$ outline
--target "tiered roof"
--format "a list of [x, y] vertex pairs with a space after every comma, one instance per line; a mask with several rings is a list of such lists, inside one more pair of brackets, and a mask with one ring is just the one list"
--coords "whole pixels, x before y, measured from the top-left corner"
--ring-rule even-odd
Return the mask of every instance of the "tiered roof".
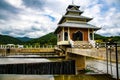
[[91, 18], [80, 15], [84, 12], [79, 10], [80, 6], [74, 5], [69, 5], [66, 10], [66, 11], [65, 15], [63, 15], [60, 21], [59, 21], [57, 29], [55, 31], [56, 34], [60, 29], [60, 28], [65, 27], [81, 28], [93, 29], [96, 30], [101, 29], [97, 27], [87, 23], [93, 19], [94, 18]]

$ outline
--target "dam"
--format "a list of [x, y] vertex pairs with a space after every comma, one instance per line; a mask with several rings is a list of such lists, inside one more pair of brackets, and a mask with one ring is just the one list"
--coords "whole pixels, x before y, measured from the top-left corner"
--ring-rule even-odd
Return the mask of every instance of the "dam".
[[[93, 19], [85, 16], [82, 16], [83, 11], [79, 10], [80, 6], [74, 5], [72, 4], [67, 7], [66, 12], [62, 17], [58, 23], [58, 27], [56, 28], [54, 32], [57, 36], [57, 46], [51, 47], [45, 47], [39, 48], [41, 47], [21, 47], [11, 46], [1, 45], [0, 52], [1, 59], [0, 66], [1, 80], [11, 80], [17, 79], [15, 75], [19, 76], [19, 80], [24, 78], [21, 78], [21, 74], [25, 76], [24, 80], [29, 79], [31, 79], [27, 76], [33, 75], [31, 76], [36, 76], [35, 80], [42, 78], [44, 80], [94, 80], [115, 80], [115, 79], [119, 80], [119, 73], [120, 69], [118, 63], [120, 58], [118, 58], [120, 54], [118, 53], [120, 50], [118, 50], [119, 45], [111, 45], [107, 46], [107, 44], [102, 47], [96, 46], [96, 43], [94, 39], [94, 32], [102, 28], [87, 23]], [[98, 62], [103, 63], [102, 66], [107, 69], [103, 70], [97, 68], [100, 68], [95, 66], [100, 66], [97, 64]], [[43, 58], [48, 59], [49, 57], [50, 62], [41, 62]], [[93, 58], [98, 59], [87, 62], [87, 59], [89, 58]], [[104, 62], [98, 61], [97, 60], [101, 60], [106, 61], [105, 65], [104, 66]], [[116, 65], [114, 64], [111, 62], [116, 62]], [[5, 63], [2, 63], [2, 61], [3, 59]], [[9, 77], [7, 79], [6, 75], [7, 76]], [[115, 71], [113, 71], [113, 67]], [[38, 60], [41, 59], [41, 61]], [[16, 61], [16, 63], [13, 62]], [[34, 80], [33, 77], [32, 80]], [[42, 76], [44, 77], [39, 77]]]
[[[98, 48], [92, 48], [82, 49], [78, 47], [74, 48], [67, 48], [64, 55], [61, 49], [56, 46], [52, 48], [18, 48], [8, 48], [10, 49], [8, 54], [8, 51], [2, 49], [4, 48], [1, 48], [0, 51], [1, 51], [0, 53], [2, 54], [0, 59], [3, 60], [10, 59], [14, 60], [7, 63], [4, 62], [3, 64], [1, 61], [0, 68], [1, 66], [0, 72], [2, 74], [20, 74], [18, 75], [26, 74], [30, 75], [34, 74], [38, 75], [39, 74], [50, 74], [57, 75], [55, 74], [64, 75], [69, 75], [74, 74], [75, 75], [80, 73], [78, 72], [86, 69], [90, 69], [94, 71], [94, 70], [98, 73], [102, 72], [103, 75], [103, 73], [106, 74], [107, 72], [105, 70], [101, 71], [101, 67], [100, 69], [97, 69], [98, 67], [92, 66], [94, 65], [90, 63], [96, 63], [97, 60], [91, 62], [86, 58], [89, 57], [94, 58], [100, 60], [105, 60], [106, 58], [106, 48], [102, 48], [96, 49]], [[49, 62], [47, 59], [47, 62], [42, 62], [38, 59], [42, 59], [44, 58], [48, 59], [53, 60]], [[106, 63], [107, 62], [102, 62], [105, 64], [104, 67], [106, 67]], [[28, 62], [24, 61], [21, 61], [25, 59]], [[110, 71], [109, 69], [109, 73], [111, 73], [111, 69]], [[83, 58], [82, 56], [87, 56]], [[37, 67], [35, 69], [35, 66], [39, 66]], [[99, 53], [99, 52], [103, 52], [104, 53]], [[103, 66], [103, 64], [100, 64], [101, 65]], [[114, 54], [114, 53], [115, 52], [111, 53]], [[16, 61], [16, 63], [13, 62]], [[115, 72], [114, 72], [112, 73], [117, 73]], [[30, 60], [32, 59], [33, 61]], [[99, 63], [102, 61], [98, 62]], [[43, 53], [42, 51], [43, 49]], [[6, 51], [4, 52], [2, 51]], [[43, 67], [44, 65], [44, 69]], [[110, 69], [110, 65], [109, 68]], [[99, 64], [97, 65], [98, 66]], [[20, 66], [22, 67], [19, 67]], [[22, 71], [19, 71], [20, 70]], [[43, 70], [45, 71], [42, 71]], [[52, 70], [54, 71], [51, 71]], [[14, 72], [11, 72], [12, 71]], [[48, 72], [45, 72], [46, 71]]]

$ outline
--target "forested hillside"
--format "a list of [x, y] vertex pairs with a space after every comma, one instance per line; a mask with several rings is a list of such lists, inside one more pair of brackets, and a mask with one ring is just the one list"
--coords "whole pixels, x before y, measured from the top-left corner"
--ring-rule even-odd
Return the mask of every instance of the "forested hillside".
[[[50, 33], [45, 35], [41, 37], [34, 39], [29, 39], [31, 38], [27, 39], [29, 38], [23, 38], [25, 37], [21, 38], [21, 40], [18, 39], [10, 36], [4, 35], [0, 35], [0, 44], [18, 44], [33, 45], [56, 45], [57, 43], [57, 35], [52, 32]], [[102, 36], [98, 34], [95, 34], [95, 40], [98, 42], [105, 42], [109, 41], [116, 42], [120, 42], [120, 36], [114, 36], [108, 37]]]
[[53, 33], [48, 33], [50, 34], [47, 34], [39, 38], [33, 39], [25, 43], [26, 44], [39, 45], [56, 45], [57, 43], [57, 35]]
[[22, 44], [22, 41], [19, 40], [13, 37], [5, 35], [0, 35], [0, 44]]
[[112, 36], [108, 37], [102, 36], [98, 34], [95, 34], [95, 40], [99, 41], [100, 42], [109, 42], [107, 41], [116, 42], [120, 42], [120, 36]]
[[32, 38], [26, 37], [15, 37], [21, 41], [26, 42], [32, 40]]

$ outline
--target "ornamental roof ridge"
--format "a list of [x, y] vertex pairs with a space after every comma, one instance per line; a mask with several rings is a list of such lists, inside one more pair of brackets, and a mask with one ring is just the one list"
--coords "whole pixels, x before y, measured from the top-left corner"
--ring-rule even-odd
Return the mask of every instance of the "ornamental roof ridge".
[[72, 4], [73, 5], [68, 5], [67, 9], [65, 10], [69, 9], [73, 9], [73, 8], [77, 10], [79, 10], [80, 6], [79, 6]]

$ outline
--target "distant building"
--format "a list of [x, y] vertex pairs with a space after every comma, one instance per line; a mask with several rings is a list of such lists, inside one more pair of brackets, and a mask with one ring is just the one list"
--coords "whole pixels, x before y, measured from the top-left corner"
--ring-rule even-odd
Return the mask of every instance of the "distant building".
[[24, 48], [24, 46], [23, 45], [19, 45], [11, 44], [7, 44], [6, 47], [11, 48]]
[[11, 48], [15, 47], [15, 44], [7, 44], [6, 46], [7, 48]]
[[81, 6], [73, 5], [69, 5], [66, 10], [65, 16], [64, 14], [58, 24], [58, 26], [55, 31], [54, 33], [57, 34], [57, 38], [58, 42], [57, 40], [57, 45], [75, 45], [73, 44], [77, 41], [78, 43], [78, 41], [83, 42], [87, 42], [94, 46], [95, 46], [94, 35], [94, 31], [96, 31], [100, 29], [100, 28], [97, 27], [93, 25], [87, 23], [93, 19], [91, 18], [80, 15], [84, 12], [82, 11], [80, 11], [79, 8]]

